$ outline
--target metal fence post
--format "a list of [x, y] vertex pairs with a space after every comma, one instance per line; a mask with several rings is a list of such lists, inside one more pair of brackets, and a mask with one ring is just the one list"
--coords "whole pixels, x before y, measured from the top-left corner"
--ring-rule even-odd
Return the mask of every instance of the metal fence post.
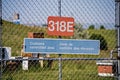
[[61, 18], [61, 0], [59, 0], [58, 3], [59, 7], [58, 5], [59, 12], [58, 13]]
[[59, 54], [59, 80], [62, 80], [62, 62], [61, 64], [62, 61], [61, 54]]
[[2, 80], [2, 47], [1, 49], [2, 45], [2, 0], [0, 0], [0, 60], [1, 58], [0, 63], [0, 80]]
[[[118, 47], [118, 57], [119, 59], [120, 57], [120, 0], [115, 0], [115, 8], [116, 6], [115, 13], [115, 26], [117, 29], [117, 39], [118, 43], [117, 41]], [[118, 80], [120, 80], [120, 60], [118, 59]]]
[[[62, 80], [62, 61], [61, 54], [59, 54], [59, 80]], [[61, 0], [58, 0], [58, 11], [59, 9], [58, 13], [61, 18]], [[59, 40], [61, 37], [62, 36], [59, 36]]]

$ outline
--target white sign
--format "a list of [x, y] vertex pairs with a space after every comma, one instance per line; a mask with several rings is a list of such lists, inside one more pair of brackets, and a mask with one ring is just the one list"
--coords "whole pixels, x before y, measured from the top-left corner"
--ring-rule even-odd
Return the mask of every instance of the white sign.
[[[22, 69], [24, 70], [28, 70], [28, 60], [23, 60], [22, 65]], [[23, 59], [28, 59], [28, 57], [24, 57]]]

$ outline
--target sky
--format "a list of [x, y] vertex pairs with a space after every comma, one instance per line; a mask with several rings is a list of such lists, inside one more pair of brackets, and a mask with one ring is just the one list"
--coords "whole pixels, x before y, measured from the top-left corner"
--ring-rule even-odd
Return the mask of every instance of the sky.
[[[104, 25], [105, 27], [109, 29], [113, 29], [115, 24], [115, 4], [114, 0], [61, 0], [61, 16], [68, 17], [73, 17], [76, 23], [78, 23], [82, 24], [84, 28], [86, 28], [90, 25], [95, 25], [95, 27], [99, 27], [100, 25]], [[2, 19], [9, 21], [13, 21], [13, 17], [15, 13], [19, 13], [20, 15], [20, 22], [21, 24], [34, 25], [39, 25], [46, 24], [48, 16], [59, 16], [59, 6], [58, 1], [60, 0], [2, 0]]]

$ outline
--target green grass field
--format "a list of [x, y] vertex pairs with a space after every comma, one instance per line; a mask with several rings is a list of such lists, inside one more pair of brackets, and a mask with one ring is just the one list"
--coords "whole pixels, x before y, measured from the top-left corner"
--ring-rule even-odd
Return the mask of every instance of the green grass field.
[[[12, 48], [12, 56], [20, 56], [21, 47], [23, 43], [24, 38], [27, 38], [28, 34], [28, 32], [44, 32], [45, 34], [45, 38], [55, 38], [57, 37], [49, 36], [48, 36], [46, 32], [46, 28], [38, 27], [32, 27], [21, 25], [17, 25], [10, 22], [4, 21], [3, 20], [2, 31], [2, 44], [3, 46], [7, 46]], [[85, 60], [79, 61], [73, 61], [69, 60], [71, 61], [63, 61], [62, 64], [62, 80], [115, 80], [115, 78], [107, 77], [99, 77], [98, 75], [96, 61], [83, 61]], [[5, 68], [2, 78], [4, 79], [2, 80], [58, 80], [58, 71], [59, 73], [58, 65], [58, 61], [54, 61], [52, 67], [52, 69], [46, 67], [42, 68], [37, 64], [33, 66], [29, 66], [29, 70], [28, 71], [24, 71], [22, 70], [22, 66], [20, 63], [19, 67], [15, 70], [14, 71], [8, 70]], [[116, 43], [116, 35], [115, 30], [88, 30], [89, 34], [90, 35], [94, 33], [97, 34], [101, 34], [106, 40], [108, 44], [108, 50], [106, 51], [100, 51], [100, 54], [98, 55], [83, 55], [63, 54], [62, 57], [65, 58], [108, 58], [110, 54], [110, 52], [114, 47], [115, 49]], [[51, 57], [58, 57], [58, 55], [56, 55], [52, 54]], [[66, 38], [68, 37], [63, 37]]]
[[[62, 64], [62, 80], [115, 80], [115, 78], [111, 77], [102, 77], [98, 76], [97, 67], [96, 62], [94, 61], [63, 61]], [[2, 80], [58, 80], [59, 72], [58, 65], [58, 61], [54, 61], [52, 68], [48, 68], [46, 67], [42, 68], [37, 64], [36, 66], [34, 65], [29, 66], [29, 70], [27, 71], [22, 70], [22, 68], [20, 65], [16, 70], [12, 71], [11, 71], [7, 69], [6, 70], [3, 74], [3, 78], [5, 78]]]
[[[10, 22], [5, 21], [1, 21], [3, 22], [2, 31], [2, 44], [3, 46], [7, 46], [12, 48], [12, 56], [20, 56], [21, 47], [23, 43], [25, 37], [26, 39], [28, 36], [28, 32], [44, 32], [45, 36], [45, 38], [58, 38], [55, 36], [48, 36], [46, 30], [45, 26], [44, 28], [40, 27], [32, 27], [21, 25], [17, 25]], [[103, 37], [104, 35], [104, 37], [108, 44], [108, 50], [106, 51], [100, 51], [104, 54], [105, 53], [107, 57], [109, 53], [114, 47], [115, 49], [116, 43], [116, 35], [115, 30], [88, 30], [89, 34], [90, 35], [95, 33], [96, 34], [101, 34]], [[64, 37], [62, 38], [66, 38], [68, 37]]]

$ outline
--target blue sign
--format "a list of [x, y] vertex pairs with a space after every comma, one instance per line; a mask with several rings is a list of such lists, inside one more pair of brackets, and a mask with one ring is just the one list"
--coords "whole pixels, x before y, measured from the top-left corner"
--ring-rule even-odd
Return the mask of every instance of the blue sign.
[[99, 54], [100, 48], [100, 41], [98, 40], [85, 40], [69, 39], [47, 39], [43, 38], [45, 39], [41, 38], [25, 38], [24, 41], [24, 52], [29, 53], [39, 53], [54, 54]]

